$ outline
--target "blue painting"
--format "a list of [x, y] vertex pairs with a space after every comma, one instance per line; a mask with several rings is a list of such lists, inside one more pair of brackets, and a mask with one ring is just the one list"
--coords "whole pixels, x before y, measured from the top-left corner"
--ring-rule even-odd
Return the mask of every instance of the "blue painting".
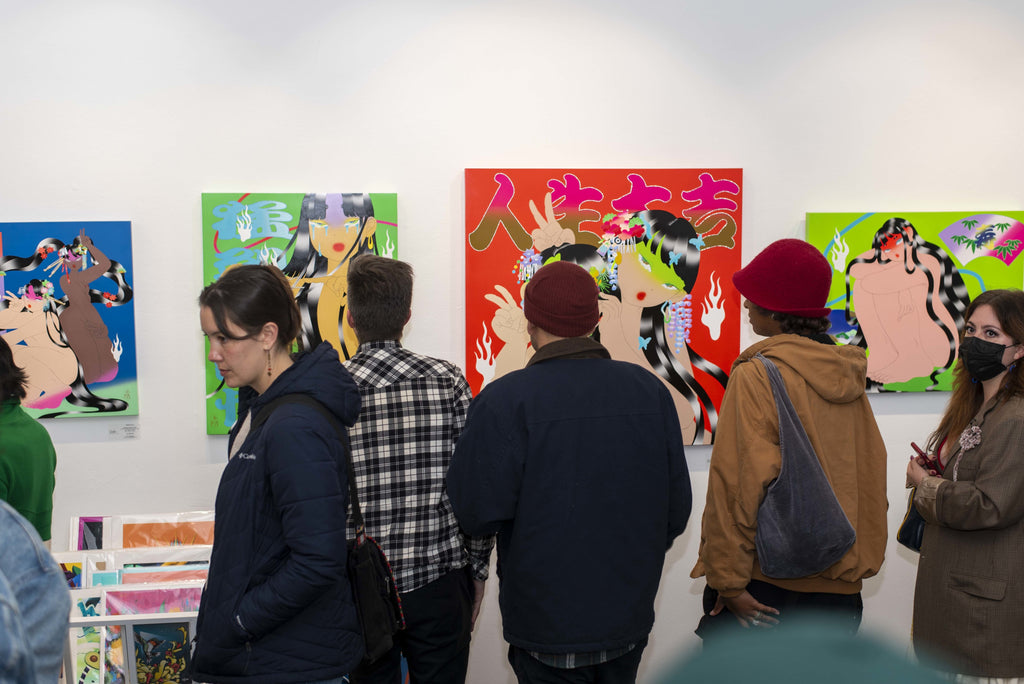
[[35, 417], [44, 418], [139, 414], [130, 221], [104, 222], [42, 222], [0, 223], [0, 334], [12, 349], [16, 364], [26, 372], [27, 382], [23, 407]]

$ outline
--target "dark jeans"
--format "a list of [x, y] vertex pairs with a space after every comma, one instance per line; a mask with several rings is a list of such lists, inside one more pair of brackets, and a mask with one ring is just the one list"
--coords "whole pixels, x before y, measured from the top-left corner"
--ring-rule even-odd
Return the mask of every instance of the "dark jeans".
[[635, 684], [638, 669], [644, 649], [647, 643], [646, 637], [634, 648], [622, 656], [601, 664], [570, 669], [561, 669], [544, 664], [529, 654], [527, 650], [514, 646], [510, 646], [508, 656], [509, 661], [517, 677], [519, 684]]
[[[780, 610], [778, 627], [784, 625], [787, 619], [802, 618], [823, 618], [837, 625], [852, 636], [858, 632], [863, 610], [861, 593], [843, 594], [790, 591], [769, 583], [753, 579], [745, 589], [760, 602]], [[716, 604], [718, 592], [705, 585], [703, 597], [703, 614], [695, 633], [703, 639], [716, 637], [721, 632], [725, 634], [734, 629], [743, 629], [734, 616], [727, 608], [714, 617], [709, 614]]]
[[462, 684], [466, 679], [470, 639], [470, 621], [474, 591], [468, 566], [450, 572], [425, 586], [401, 596], [406, 628], [395, 635], [395, 647], [372, 665], [361, 664], [351, 675], [352, 684], [401, 684], [401, 656], [406, 656], [411, 684]]

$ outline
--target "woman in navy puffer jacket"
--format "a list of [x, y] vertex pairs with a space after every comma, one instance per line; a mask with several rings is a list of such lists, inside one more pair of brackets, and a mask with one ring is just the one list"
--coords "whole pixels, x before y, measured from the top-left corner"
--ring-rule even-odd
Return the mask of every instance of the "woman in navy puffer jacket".
[[352, 425], [360, 409], [359, 391], [328, 342], [305, 354], [289, 355], [290, 345], [299, 330], [300, 318], [287, 282], [277, 269], [267, 266], [237, 266], [203, 291], [200, 297], [202, 327], [210, 344], [209, 360], [216, 364], [227, 386], [240, 388], [239, 420], [231, 431], [228, 460], [217, 492], [215, 538], [208, 581], [201, 604], [191, 673], [196, 681], [218, 683], [340, 682], [363, 658], [362, 640], [345, 568], [347, 483], [344, 452], [332, 426], [314, 407], [291, 403], [279, 406], [262, 425], [250, 428], [252, 419], [272, 400], [284, 394], [308, 394], [322, 403], [343, 424]]

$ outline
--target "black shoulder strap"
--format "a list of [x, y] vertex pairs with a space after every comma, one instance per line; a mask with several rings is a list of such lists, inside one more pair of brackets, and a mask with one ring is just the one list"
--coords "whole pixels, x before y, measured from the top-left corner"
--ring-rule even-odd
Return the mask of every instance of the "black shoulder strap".
[[344, 449], [344, 457], [346, 462], [349, 492], [352, 508], [353, 521], [355, 526], [357, 539], [361, 539], [364, 534], [364, 522], [358, 497], [354, 471], [352, 463], [350, 442], [346, 428], [340, 423], [331, 411], [318, 400], [306, 394], [294, 393], [283, 395], [273, 400], [263, 407], [252, 419], [250, 429], [254, 430], [263, 424], [270, 416], [277, 407], [286, 404], [300, 404], [308, 406], [318, 411], [333, 427]]

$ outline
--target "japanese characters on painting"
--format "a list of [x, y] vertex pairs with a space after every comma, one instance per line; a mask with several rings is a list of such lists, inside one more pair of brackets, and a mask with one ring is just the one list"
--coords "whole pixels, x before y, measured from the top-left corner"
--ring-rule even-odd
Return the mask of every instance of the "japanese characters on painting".
[[[524, 366], [532, 354], [521, 304], [523, 289], [536, 270], [551, 260], [569, 260], [586, 268], [600, 285], [602, 317], [595, 336], [615, 358], [636, 363], [661, 378], [672, 392], [686, 443], [711, 443], [728, 370], [739, 351], [739, 301], [729, 276], [740, 267], [742, 172], [738, 169], [505, 169], [467, 169], [466, 174], [466, 245], [467, 375], [475, 391], [504, 374]], [[614, 402], [614, 388], [609, 387], [608, 402]]]
[[[345, 360], [355, 353], [358, 344], [345, 316], [347, 272], [349, 261], [358, 254], [371, 253], [392, 258], [397, 257], [397, 196], [392, 193], [203, 193], [203, 214], [204, 286], [214, 281], [227, 269], [236, 264], [269, 263], [279, 267], [292, 284], [302, 321], [299, 346], [308, 349], [328, 340]], [[237, 391], [224, 386], [216, 368], [207, 363], [207, 433], [226, 434], [237, 418]]]

